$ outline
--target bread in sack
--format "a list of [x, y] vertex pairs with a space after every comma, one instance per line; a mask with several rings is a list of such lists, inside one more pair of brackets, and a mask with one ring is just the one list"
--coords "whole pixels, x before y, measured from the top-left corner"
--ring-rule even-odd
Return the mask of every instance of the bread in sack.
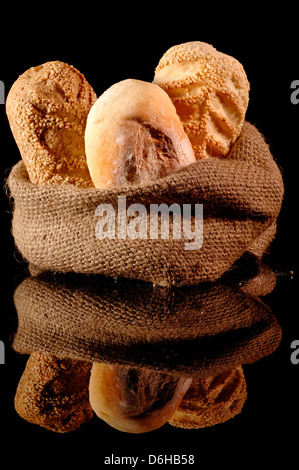
[[30, 180], [35, 184], [42, 184], [49, 183], [54, 184], [69, 183], [82, 187], [93, 187], [86, 161], [84, 142], [84, 135], [87, 115], [96, 98], [96, 94], [83, 75], [74, 67], [59, 61], [51, 61], [27, 70], [14, 82], [8, 94], [6, 102], [6, 111], [12, 132], [26, 166]]
[[167, 92], [171, 99], [182, 122], [185, 131], [191, 142], [197, 159], [215, 156], [223, 156], [227, 155], [232, 145], [240, 134], [244, 121], [249, 99], [249, 83], [244, 69], [241, 63], [233, 57], [218, 51], [211, 45], [198, 41], [194, 41], [173, 46], [163, 54], [155, 70], [154, 82]]
[[113, 85], [101, 95], [91, 109], [88, 116], [85, 134], [85, 141], [87, 162], [92, 179], [96, 188], [107, 189], [134, 184], [137, 185], [161, 178], [195, 161], [195, 157], [190, 142], [176, 113], [175, 108], [167, 94], [157, 85], [139, 80], [127, 79]]
[[[73, 166], [55, 165], [61, 157], [59, 152], [49, 155], [43, 145], [37, 143], [36, 152], [32, 153], [32, 141], [27, 113], [20, 113], [17, 131], [25, 130], [20, 139], [20, 149], [23, 159], [14, 166], [7, 181], [10, 195], [14, 201], [12, 231], [17, 248], [30, 265], [42, 270], [96, 274], [142, 280], [163, 286], [192, 284], [219, 279], [240, 257], [249, 252], [261, 259], [275, 237], [277, 220], [281, 207], [284, 190], [282, 175], [264, 138], [254, 126], [244, 120], [248, 99], [249, 84], [242, 66], [237, 60], [217, 52], [213, 47], [199, 42], [177, 45], [164, 54], [156, 70], [155, 84], [129, 79], [114, 85], [97, 100], [85, 100], [84, 117], [88, 115], [86, 129], [82, 121], [80, 142], [86, 141], [87, 163], [84, 148], [81, 152], [88, 178], [79, 177]], [[42, 95], [25, 87], [19, 95], [12, 89], [12, 96], [23, 96], [24, 109], [32, 107], [30, 96], [43, 97], [49, 88], [53, 98], [52, 74], [47, 74], [47, 81], [37, 84], [44, 89]], [[35, 102], [33, 130], [40, 119], [34, 135], [44, 135], [44, 98]], [[82, 93], [77, 93], [77, 100], [69, 99], [70, 137], [73, 129], [72, 116], [76, 116]], [[71, 182], [75, 184], [37, 184], [31, 162], [45, 169], [39, 182]], [[194, 136], [203, 143], [204, 155], [212, 158], [202, 158], [196, 155], [199, 140], [191, 141]], [[63, 98], [59, 100], [55, 91], [55, 100], [49, 105], [54, 114], [60, 102], [65, 106]], [[167, 219], [169, 232], [159, 232], [164, 215]], [[59, 126], [48, 135], [55, 143], [59, 137]], [[15, 133], [16, 113], [12, 121], [12, 129]], [[31, 73], [35, 76], [43, 70], [38, 68]], [[138, 226], [140, 211], [143, 226]], [[187, 99], [187, 108], [180, 106]], [[194, 124], [195, 133], [188, 133]], [[157, 211], [151, 218], [151, 208]], [[68, 76], [72, 83], [73, 72]], [[153, 219], [156, 225], [150, 230]], [[190, 157], [188, 165], [186, 155]]]

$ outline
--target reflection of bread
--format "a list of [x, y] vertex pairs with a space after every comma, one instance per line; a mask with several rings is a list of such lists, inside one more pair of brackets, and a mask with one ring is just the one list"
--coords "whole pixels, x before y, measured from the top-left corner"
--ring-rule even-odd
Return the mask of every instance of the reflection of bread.
[[80, 425], [89, 420], [93, 415], [88, 396], [88, 388], [91, 364], [86, 362], [78, 361], [73, 361], [69, 359], [59, 359], [52, 355], [48, 355], [43, 353], [32, 353], [27, 362], [26, 367], [20, 380], [17, 389], [15, 397], [15, 408], [18, 414], [24, 419], [30, 422], [41, 426], [49, 430], [57, 432], [66, 432], [74, 430], [80, 427]]
[[190, 142], [183, 129], [181, 122], [169, 97], [161, 88], [154, 84], [132, 79], [127, 79], [113, 85], [101, 95], [91, 109], [87, 121], [85, 139], [87, 162], [94, 185], [98, 188], [109, 188], [131, 184], [138, 184], [162, 177], [196, 161]]
[[154, 82], [160, 86], [167, 92], [174, 104], [187, 134], [192, 144], [197, 159], [212, 156], [223, 156], [228, 153], [231, 145], [236, 139], [240, 133], [244, 120], [249, 98], [249, 84], [243, 67], [235, 58], [219, 52], [211, 45], [201, 42], [189, 42], [171, 47], [161, 58], [155, 72]]
[[247, 398], [246, 383], [242, 367], [240, 366], [236, 368], [209, 378], [201, 379], [194, 379], [190, 387], [179, 406], [172, 417], [168, 422], [172, 425], [187, 429], [193, 429], [202, 428], [215, 425], [226, 421], [232, 418], [237, 414], [240, 413]]
[[91, 406], [97, 415], [111, 426], [121, 431], [131, 433], [142, 433], [154, 430], [165, 424], [170, 418], [181, 401], [190, 384], [192, 379], [175, 377], [171, 375], [139, 368], [115, 366], [95, 362], [92, 367], [89, 389]]
[[18, 78], [11, 88], [7, 97], [6, 109], [11, 129], [27, 169], [31, 182], [38, 184], [45, 183], [70, 183], [85, 187], [93, 186], [87, 167], [84, 144], [84, 135], [87, 115], [91, 106], [96, 99], [95, 93], [82, 74], [73, 67], [59, 61], [53, 61], [29, 69]]

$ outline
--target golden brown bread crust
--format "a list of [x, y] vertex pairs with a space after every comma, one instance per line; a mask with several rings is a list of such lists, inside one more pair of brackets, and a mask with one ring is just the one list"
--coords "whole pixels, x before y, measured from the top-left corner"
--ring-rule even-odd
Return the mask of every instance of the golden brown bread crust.
[[[82, 74], [73, 67], [59, 61], [53, 61], [29, 69], [16, 80], [7, 96], [6, 109], [11, 129], [25, 164], [31, 182], [35, 184], [73, 184], [80, 187], [93, 187], [86, 161], [84, 143], [84, 135], [87, 115], [91, 106], [96, 99], [95, 93]], [[91, 364], [79, 361], [72, 361], [41, 353], [31, 353], [15, 394], [15, 409], [21, 417], [30, 422], [56, 432], [66, 432], [76, 429], [83, 423], [91, 418], [93, 413], [89, 403], [88, 388]]]
[[249, 83], [243, 67], [235, 58], [217, 51], [213, 46], [199, 41], [194, 41], [173, 46], [162, 56], [156, 68], [153, 82], [157, 84], [167, 92], [174, 104], [182, 122], [184, 129], [190, 140], [197, 160], [205, 157], [216, 156], [225, 156], [239, 135], [244, 121], [249, 99]]
[[167, 94], [157, 85], [139, 80], [127, 79], [113, 85], [101, 95], [92, 107], [88, 116], [85, 135], [85, 141], [87, 162], [92, 180], [97, 188], [103, 189], [143, 183], [163, 177], [195, 161], [195, 157], [189, 140], [183, 129], [181, 122], [171, 101]]
[[84, 143], [84, 135], [87, 115], [96, 98], [95, 93], [82, 74], [72, 66], [59, 61], [52, 61], [29, 69], [18, 78], [12, 86], [8, 94], [6, 102], [6, 111], [11, 129], [27, 169], [31, 182], [38, 184], [49, 183], [53, 184], [70, 183], [83, 187], [93, 187], [86, 161]]
[[20, 380], [17, 389], [15, 397], [15, 408], [18, 414], [24, 419], [31, 423], [39, 425], [49, 430], [61, 433], [68, 432], [77, 429], [85, 422], [91, 419], [93, 413], [89, 401], [88, 391], [91, 363], [80, 361], [75, 361], [68, 359], [59, 359], [54, 356], [43, 353], [32, 353], [27, 362], [26, 367]]
[[168, 423], [174, 426], [187, 429], [195, 429], [207, 427], [222, 423], [232, 418], [241, 412], [247, 397], [246, 382], [242, 367], [238, 367], [222, 373], [215, 376], [201, 379], [194, 379], [189, 389], [185, 395], [181, 403]]
[[109, 425], [121, 431], [131, 433], [145, 433], [159, 428], [169, 420], [178, 406], [191, 383], [192, 379], [174, 376], [167, 374], [134, 367], [126, 367], [94, 363], [92, 367], [89, 387], [90, 403], [95, 413]]

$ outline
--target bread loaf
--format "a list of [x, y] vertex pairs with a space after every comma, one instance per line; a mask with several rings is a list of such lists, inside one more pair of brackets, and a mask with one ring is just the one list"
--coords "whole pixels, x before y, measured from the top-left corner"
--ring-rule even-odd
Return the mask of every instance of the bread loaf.
[[49, 183], [53, 184], [70, 183], [82, 187], [93, 187], [86, 161], [84, 141], [84, 135], [87, 115], [91, 106], [96, 100], [96, 94], [81, 73], [73, 67], [60, 61], [52, 61], [29, 69], [16, 80], [9, 91], [6, 102], [6, 111], [12, 132], [26, 167], [31, 182], [37, 184]]
[[182, 122], [184, 129], [190, 140], [197, 160], [207, 157], [216, 156], [222, 157], [227, 155], [232, 145], [240, 134], [244, 121], [249, 99], [249, 83], [244, 69], [241, 63], [233, 57], [219, 52], [212, 46], [203, 42], [195, 41], [176, 45], [167, 50], [160, 60], [156, 68], [153, 82], [161, 87], [170, 97]]
[[169, 420], [192, 382], [192, 379], [180, 377], [136, 367], [131, 367], [112, 365], [107, 365], [103, 363], [94, 363], [92, 367], [89, 386], [90, 402], [93, 409], [97, 416], [113, 427], [121, 431], [131, 433], [145, 433], [159, 428]]
[[178, 407], [169, 421], [170, 424], [177, 427], [187, 429], [196, 429], [208, 427], [225, 422], [240, 413], [247, 398], [247, 392], [246, 381], [242, 366], [239, 366], [211, 377], [194, 379], [189, 389]]
[[71, 431], [77, 429], [85, 422], [90, 420], [93, 414], [89, 401], [88, 389], [91, 364], [87, 362], [79, 361], [68, 359], [60, 359], [53, 355], [39, 352], [31, 354], [28, 360], [24, 371], [18, 385], [14, 401], [16, 411], [22, 418], [31, 423], [42, 426], [44, 428], [56, 432], [62, 433]]
[[190, 143], [168, 95], [157, 85], [139, 80], [127, 79], [113, 85], [101, 95], [91, 109], [88, 115], [85, 136], [85, 143], [88, 168], [95, 187], [103, 189], [143, 183], [163, 177], [195, 161], [194, 154]]

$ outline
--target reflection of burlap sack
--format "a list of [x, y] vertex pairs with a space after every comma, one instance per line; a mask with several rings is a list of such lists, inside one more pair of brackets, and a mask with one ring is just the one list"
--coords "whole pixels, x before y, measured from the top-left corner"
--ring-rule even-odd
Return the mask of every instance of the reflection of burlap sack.
[[[160, 180], [143, 186], [128, 188], [122, 191], [114, 190], [80, 189], [69, 185], [57, 186], [30, 184], [23, 162], [19, 162], [12, 170], [8, 180], [8, 185], [14, 204], [12, 231], [16, 245], [27, 261], [43, 270], [99, 274], [149, 281], [159, 285], [190, 285], [218, 279], [230, 266], [246, 252], [251, 252], [260, 258], [267, 249], [275, 234], [277, 217], [280, 210], [283, 194], [283, 184], [280, 172], [270, 153], [268, 146], [254, 126], [246, 122], [240, 136], [226, 159], [214, 158], [204, 159]], [[111, 239], [98, 240], [95, 235], [96, 218], [95, 211], [97, 206], [105, 203], [113, 206], [118, 221], [118, 195], [126, 196], [126, 207], [134, 203], [142, 204], [147, 210], [149, 227], [149, 205], [153, 203], [171, 205], [176, 202], [182, 208], [182, 204], [203, 204], [203, 247], [198, 250], [185, 250], [186, 239], [172, 239], [172, 227], [170, 222], [170, 239]]]
[[[144, 367], [169, 373], [194, 376], [209, 376], [240, 364], [251, 363], [272, 352], [278, 346], [281, 336], [281, 329], [268, 307], [257, 297], [246, 293], [246, 284], [242, 289], [218, 283], [177, 289], [154, 287], [149, 284], [132, 281], [115, 281], [96, 276], [62, 275], [51, 276], [46, 274], [24, 280], [16, 290], [14, 298], [18, 316], [18, 329], [14, 338], [13, 346], [16, 351], [26, 354], [38, 351], [78, 360]], [[263, 277], [257, 276], [258, 293], [262, 293]], [[270, 291], [273, 278], [266, 285], [266, 292]], [[251, 280], [251, 293], [253, 289], [253, 280]]]

